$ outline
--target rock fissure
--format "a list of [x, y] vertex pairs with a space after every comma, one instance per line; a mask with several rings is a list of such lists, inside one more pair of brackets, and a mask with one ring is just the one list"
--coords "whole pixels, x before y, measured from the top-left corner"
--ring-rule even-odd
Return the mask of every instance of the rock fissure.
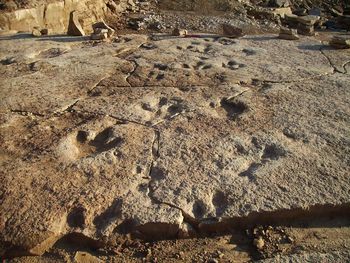
[[126, 77], [126, 79], [125, 79], [127, 83], [128, 83], [131, 88], [132, 86], [130, 82], [129, 78], [132, 77], [132, 76], [137, 69], [139, 65], [138, 64], [136, 60], [127, 60], [132, 63], [134, 64], [132, 65], [134, 65], [132, 70], [130, 71]]
[[88, 90], [87, 94], [89, 95], [90, 94], [106, 79], [112, 75], [109, 74], [107, 74], [102, 78]]
[[339, 73], [344, 73], [340, 71], [339, 71], [333, 63], [331, 59], [327, 55], [324, 51], [324, 48], [322, 47], [320, 47], [319, 50], [322, 55], [326, 58], [329, 64], [332, 68], [333, 70], [332, 74]]
[[23, 115], [32, 115], [38, 117], [45, 117], [45, 115], [40, 113], [33, 112], [24, 110], [20, 110], [12, 109], [9, 111], [12, 113]]
[[77, 99], [69, 105], [68, 105], [62, 109], [55, 112], [53, 113], [57, 113], [61, 114], [65, 112], [69, 112], [72, 111], [73, 107], [81, 100], [83, 99], [79, 98]]
[[347, 74], [349, 73], [347, 69], [347, 66], [350, 65], [350, 61], [346, 61], [348, 62], [345, 62], [342, 66], [344, 70], [345, 71], [342, 73]]
[[[0, 194], [6, 221], [0, 239], [25, 248], [40, 256], [46, 248], [50, 254], [63, 248], [51, 244], [54, 239], [64, 243], [76, 253], [77, 249], [85, 250], [89, 245], [75, 248], [72, 238], [83, 244], [87, 237], [108, 246], [104, 241], [117, 243], [116, 239], [139, 235], [146, 240], [171, 239], [202, 236], [213, 241], [212, 236], [239, 231], [259, 225], [296, 225], [332, 215], [337, 219], [349, 218], [350, 211], [347, 169], [347, 137], [349, 113], [348, 100], [349, 57], [342, 50], [328, 49], [316, 39], [306, 37], [296, 41], [282, 41], [273, 36], [248, 36], [237, 40], [185, 37], [170, 38], [156, 43], [143, 34], [130, 34], [105, 42], [81, 42], [86, 38], [50, 37], [30, 38], [26, 37], [4, 38], [1, 43], [3, 52], [1, 105], [0, 140], [4, 150], [0, 151], [1, 168], [6, 172], [0, 177], [6, 191]], [[83, 238], [74, 232], [83, 232]], [[48, 7], [44, 12], [49, 15]]]

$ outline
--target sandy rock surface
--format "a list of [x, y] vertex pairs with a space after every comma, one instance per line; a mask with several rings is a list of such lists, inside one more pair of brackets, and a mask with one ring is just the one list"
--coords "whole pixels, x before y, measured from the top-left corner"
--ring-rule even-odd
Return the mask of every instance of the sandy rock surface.
[[0, 235], [3, 253], [19, 253], [41, 255], [59, 239], [72, 233], [92, 239], [96, 246], [120, 234], [131, 233], [146, 239], [178, 237], [195, 234], [232, 219], [248, 218], [283, 211], [291, 216], [297, 210], [318, 210], [348, 213], [350, 192], [349, 157], [350, 142], [349, 71], [350, 53], [345, 50], [333, 50], [313, 39], [304, 37], [299, 41], [285, 41], [273, 36], [246, 36], [240, 39], [218, 38], [211, 35], [201, 38], [187, 38], [159, 37], [155, 40], [143, 35], [127, 35], [109, 43], [90, 42], [83, 38], [52, 37], [34, 38], [18, 35], [14, 37], [1, 37], [0, 70], [1, 74], [0, 117], [1, 214]]

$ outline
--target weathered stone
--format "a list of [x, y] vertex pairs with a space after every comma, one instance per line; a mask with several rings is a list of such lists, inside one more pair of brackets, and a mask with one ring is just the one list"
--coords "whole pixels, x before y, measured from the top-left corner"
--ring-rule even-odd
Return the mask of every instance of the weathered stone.
[[310, 15], [306, 16], [301, 16], [297, 18], [297, 21], [302, 24], [304, 25], [313, 26], [320, 18], [321, 17]]
[[[104, 0], [94, 0], [93, 2], [88, 0], [68, 0], [66, 1], [59, 0], [55, 1], [50, 1], [46, 4], [26, 9], [21, 9], [9, 12], [0, 12], [0, 23], [2, 27], [7, 30], [13, 30], [31, 32], [32, 28], [37, 27], [50, 29], [52, 34], [61, 34], [67, 32], [71, 12], [75, 10], [81, 14], [80, 18], [82, 27], [84, 31], [90, 33], [92, 24], [104, 18], [108, 9]], [[117, 5], [122, 12], [125, 8], [125, 1], [123, 0]]]
[[275, 7], [288, 7], [290, 4], [289, 0], [270, 0], [269, 3], [270, 6]]
[[[108, 39], [108, 32], [102, 32], [98, 33], [95, 33], [91, 34], [90, 38], [93, 40], [103, 40]], [[106, 30], [107, 31], [106, 29], [102, 29], [102, 31]]]
[[79, 22], [77, 13], [78, 12], [75, 11], [71, 12], [69, 22], [67, 34], [73, 36], [85, 36], [85, 33], [81, 26], [80, 22]]
[[293, 13], [294, 15], [299, 16], [304, 16], [308, 15], [308, 13], [307, 9], [303, 8], [297, 8], [299, 9], [295, 9]]
[[94, 31], [94, 33], [98, 34], [103, 33], [101, 34], [106, 34], [104, 33], [108, 34], [108, 30], [103, 28], [96, 28]]
[[280, 39], [291, 40], [298, 40], [299, 38], [298, 33], [297, 35], [297, 30], [295, 29], [293, 29], [282, 27], [280, 29], [279, 37]]
[[188, 34], [187, 30], [178, 28], [176, 28], [172, 31], [172, 35], [175, 36], [186, 36]]
[[99, 34], [98, 29], [106, 29], [107, 31], [108, 37], [112, 37], [114, 35], [115, 31], [114, 29], [109, 26], [102, 20], [102, 21], [96, 23], [92, 25], [94, 32], [95, 33]]
[[292, 13], [292, 11], [290, 7], [284, 7], [280, 8], [276, 8], [270, 11], [275, 15], [278, 15], [283, 18], [286, 16], [284, 15], [291, 15]]
[[32, 35], [38, 37], [42, 35], [40, 29], [36, 28], [35, 27], [32, 31]]
[[244, 32], [243, 32], [242, 28], [241, 28], [227, 24], [223, 24], [222, 26], [223, 30], [223, 34], [226, 36], [235, 38], [244, 36]]
[[350, 35], [334, 35], [329, 44], [333, 47], [336, 48], [341, 49], [345, 49], [350, 48]]
[[280, 33], [285, 34], [293, 35], [297, 35], [297, 31], [296, 29], [292, 29], [284, 27], [281, 27], [280, 29]]
[[253, 242], [254, 246], [258, 249], [260, 250], [263, 249], [264, 245], [265, 247], [265, 243], [262, 237], [260, 237], [253, 240]]
[[86, 252], [79, 251], [75, 253], [74, 259], [76, 263], [102, 263], [103, 261], [96, 257], [92, 255], [87, 252]]
[[314, 26], [312, 25], [299, 24], [297, 28], [297, 32], [302, 35], [312, 36], [315, 35]]
[[285, 15], [283, 20], [285, 24], [286, 24], [290, 27], [294, 28], [298, 26], [299, 22], [298, 21], [298, 16], [293, 14], [287, 14]]
[[49, 35], [49, 31], [50, 33], [49, 29], [45, 28], [40, 30], [41, 35]]
[[145, 22], [143, 18], [129, 18], [128, 21], [128, 26], [133, 29], [136, 30], [140, 30], [145, 28], [146, 26]]
[[293, 33], [294, 34], [290, 34], [280, 33], [279, 36], [280, 39], [291, 40], [299, 40], [299, 36], [298, 35]]

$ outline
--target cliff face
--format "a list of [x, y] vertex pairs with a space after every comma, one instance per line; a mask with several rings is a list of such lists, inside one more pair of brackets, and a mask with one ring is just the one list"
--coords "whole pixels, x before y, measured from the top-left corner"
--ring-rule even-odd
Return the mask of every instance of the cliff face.
[[73, 11], [78, 11], [79, 20], [84, 30], [87, 32], [91, 32], [91, 24], [105, 17], [108, 12], [111, 12], [111, 8], [115, 12], [123, 11], [127, 6], [126, 1], [119, 1], [118, 5], [114, 1], [96, 0], [65, 0], [63, 1], [58, 1], [46, 3], [28, 8], [11, 11], [5, 11], [0, 14], [0, 27], [5, 30], [30, 31], [35, 27], [48, 28], [51, 33], [66, 33], [68, 26], [70, 13]]

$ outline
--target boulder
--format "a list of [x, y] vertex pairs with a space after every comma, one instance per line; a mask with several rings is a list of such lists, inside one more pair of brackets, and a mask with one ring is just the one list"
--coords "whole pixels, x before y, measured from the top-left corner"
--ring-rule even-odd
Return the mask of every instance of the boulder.
[[312, 36], [315, 34], [314, 29], [314, 24], [320, 21], [320, 17], [311, 15], [303, 16], [298, 16], [294, 14], [286, 14], [284, 18], [283, 22], [291, 28], [296, 28], [299, 34], [305, 35]]
[[297, 27], [298, 23], [299, 24], [298, 20], [298, 16], [294, 14], [286, 14], [284, 17], [283, 22], [289, 26], [289, 27], [293, 27], [293, 28]]
[[329, 43], [332, 47], [339, 49], [346, 49], [350, 48], [350, 34], [346, 34], [342, 35], [338, 35], [334, 36], [333, 37]]
[[223, 24], [223, 33], [225, 36], [232, 37], [237, 38], [235, 37], [240, 37], [244, 36], [244, 34], [242, 28], [237, 27], [227, 24]]
[[77, 12], [76, 11], [72, 11], [74, 12], [71, 12], [69, 21], [67, 34], [71, 36], [85, 36], [85, 33], [79, 21], [77, 16]]

